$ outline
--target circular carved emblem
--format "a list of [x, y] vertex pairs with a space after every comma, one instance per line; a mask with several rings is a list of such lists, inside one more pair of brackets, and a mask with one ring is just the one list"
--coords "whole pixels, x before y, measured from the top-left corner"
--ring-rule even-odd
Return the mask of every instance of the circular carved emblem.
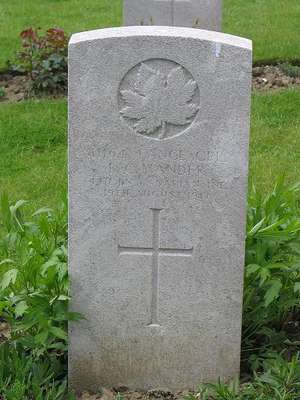
[[182, 133], [192, 124], [199, 110], [199, 89], [197, 84], [192, 75], [182, 66], [172, 61], [163, 59], [150, 59], [139, 64], [132, 68], [125, 76], [120, 84], [119, 97], [119, 107], [121, 116], [137, 134], [140, 134], [153, 139], [162, 140], [176, 136]]

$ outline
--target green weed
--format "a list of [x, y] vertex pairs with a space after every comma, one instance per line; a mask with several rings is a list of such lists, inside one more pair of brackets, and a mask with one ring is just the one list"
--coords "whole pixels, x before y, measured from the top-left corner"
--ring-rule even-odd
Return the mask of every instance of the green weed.
[[0, 87], [0, 99], [4, 97], [5, 97], [6, 93], [4, 87]]
[[200, 385], [198, 392], [193, 395], [186, 396], [186, 400], [298, 400], [300, 395], [300, 354], [298, 353], [289, 362], [279, 355], [273, 354], [263, 363], [263, 371], [259, 374], [255, 374], [252, 382], [241, 384], [237, 379], [228, 384], [224, 383], [220, 381], [216, 384], [212, 384]]
[[248, 201], [248, 221], [247, 232], [243, 326], [243, 362], [253, 363], [252, 368], [257, 369], [259, 356], [269, 350], [281, 351], [299, 347], [298, 321], [300, 316], [300, 217], [299, 196], [300, 184], [288, 188], [281, 178], [277, 183], [271, 193], [263, 197], [253, 188]]
[[[67, 266], [67, 208], [65, 203], [54, 212], [51, 208], [41, 208], [28, 217], [24, 211], [28, 205], [27, 201], [10, 202], [5, 193], [0, 200], [0, 342], [0, 388], [6, 399], [37, 399], [62, 400], [67, 398], [66, 376], [67, 354], [67, 322], [80, 319], [79, 314], [68, 311], [69, 285]], [[300, 183], [289, 188], [281, 178], [270, 193], [264, 196], [257, 192], [254, 185], [249, 196], [247, 226], [245, 283], [243, 323], [242, 358], [243, 375], [252, 381], [245, 385], [235, 381], [228, 385], [221, 382], [217, 385], [203, 385], [196, 397], [204, 399], [236, 399], [248, 400], [261, 399], [296, 400], [299, 395], [300, 336], [299, 332], [300, 304]]]
[[30, 399], [63, 399], [66, 393], [67, 335], [67, 322], [80, 319], [79, 314], [68, 311], [69, 291], [66, 242], [67, 238], [67, 216], [65, 204], [56, 212], [48, 208], [39, 209], [32, 215], [30, 221], [25, 217], [23, 212], [26, 202], [21, 200], [14, 204], [9, 203], [8, 198], [5, 194], [1, 196], [0, 207], [0, 265], [1, 269], [0, 290], [0, 314], [2, 321], [2, 327], [6, 325], [6, 334], [4, 338], [4, 342], [0, 347], [0, 387], [7, 400]]
[[287, 75], [295, 78], [300, 77], [300, 66], [289, 64], [291, 63], [286, 62], [286, 63], [279, 64], [279, 68]]

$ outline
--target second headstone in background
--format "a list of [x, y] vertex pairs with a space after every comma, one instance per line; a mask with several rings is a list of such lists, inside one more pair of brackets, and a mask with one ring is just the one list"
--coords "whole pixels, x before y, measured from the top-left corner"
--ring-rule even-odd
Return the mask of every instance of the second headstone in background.
[[123, 25], [128, 26], [148, 25], [169, 26], [179, 26], [197, 28], [217, 31], [221, 31], [221, 16], [222, 0], [124, 0], [124, 21]]

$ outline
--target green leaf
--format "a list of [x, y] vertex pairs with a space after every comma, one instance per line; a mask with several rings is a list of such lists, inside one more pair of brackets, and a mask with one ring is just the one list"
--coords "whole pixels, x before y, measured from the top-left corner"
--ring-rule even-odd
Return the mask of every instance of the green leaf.
[[256, 273], [261, 267], [260, 265], [256, 264], [250, 264], [246, 266], [246, 273], [247, 277], [251, 275], [252, 274]]
[[283, 218], [281, 219], [275, 223], [272, 224], [262, 229], [261, 229], [259, 233], [262, 234], [260, 233], [265, 233], [271, 231], [275, 231], [275, 228], [277, 228], [282, 225], [285, 221], [285, 218]]
[[72, 299], [68, 296], [64, 295], [59, 295], [61, 296], [58, 296], [57, 300], [62, 301], [68, 301]]
[[28, 306], [26, 302], [25, 301], [21, 301], [16, 305], [15, 309], [15, 313], [16, 317], [20, 317], [24, 315], [25, 312], [28, 308]]
[[278, 298], [282, 285], [281, 281], [277, 279], [275, 281], [275, 279], [270, 281], [270, 286], [268, 290], [266, 292], [264, 297], [265, 301], [265, 307], [268, 307], [272, 302]]
[[50, 259], [50, 260], [43, 264], [41, 270], [41, 274], [44, 276], [47, 272], [48, 269], [52, 267], [57, 266], [57, 265], [59, 261], [56, 259]]
[[3, 276], [2, 280], [0, 284], [1, 291], [7, 288], [10, 284], [14, 284], [16, 282], [17, 274], [18, 276], [18, 271], [17, 269], [14, 269], [7, 271]]
[[14, 211], [18, 210], [19, 209], [24, 206], [24, 205], [28, 203], [28, 201], [24, 200], [21, 200], [17, 201], [15, 205], [11, 207]]
[[294, 292], [297, 293], [295, 292], [300, 292], [300, 282], [296, 282], [294, 285]]
[[1, 216], [4, 223], [7, 231], [9, 232], [11, 228], [11, 215], [8, 197], [6, 193], [4, 193], [1, 195], [0, 202], [0, 206]]
[[3, 301], [0, 301], [0, 314], [2, 313], [5, 308], [9, 306], [10, 302], [9, 304], [9, 301], [5, 301], [7, 300]]
[[271, 276], [271, 274], [268, 268], [266, 267], [262, 268], [261, 268], [259, 272], [260, 280], [260, 286], [262, 286]]
[[56, 342], [54, 343], [53, 343], [49, 345], [47, 345], [47, 349], [53, 349], [58, 350], [67, 351], [67, 345], [65, 343], [61, 342]]
[[287, 339], [283, 342], [287, 345], [290, 346], [300, 346], [300, 342], [299, 340], [297, 341], [298, 340], [294, 341], [289, 340], [291, 339]]
[[249, 238], [250, 237], [256, 234], [264, 223], [265, 222], [265, 218], [264, 218], [256, 224], [248, 233]]
[[41, 208], [32, 214], [33, 217], [36, 216], [43, 214], [48, 214], [53, 212], [53, 210], [52, 209], [47, 207], [42, 207], [44, 208]]
[[285, 264], [281, 262], [276, 262], [278, 263], [271, 263], [267, 264], [267, 268], [270, 270], [275, 270], [288, 271], [290, 270], [289, 266], [288, 266]]
[[43, 330], [42, 332], [35, 336], [35, 338], [34, 338], [36, 343], [39, 344], [44, 344], [46, 341], [48, 337], [49, 332], [47, 330]]
[[63, 340], [67, 340], [67, 336], [66, 332], [62, 329], [61, 328], [52, 326], [53, 327], [49, 327], [51, 328], [49, 329], [52, 334], [58, 338]]
[[0, 266], [7, 264], [15, 264], [15, 261], [10, 259], [5, 259], [0, 262]]

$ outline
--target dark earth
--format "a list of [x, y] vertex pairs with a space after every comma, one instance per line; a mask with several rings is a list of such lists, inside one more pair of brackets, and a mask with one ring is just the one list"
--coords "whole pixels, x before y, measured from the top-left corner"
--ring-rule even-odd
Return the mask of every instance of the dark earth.
[[155, 389], [148, 391], [131, 391], [125, 387], [120, 387], [111, 390], [103, 388], [100, 394], [96, 395], [90, 394], [86, 392], [77, 398], [77, 400], [175, 400], [184, 399], [190, 392], [178, 392], [174, 393], [166, 389]]
[[300, 86], [300, 75], [295, 77], [289, 76], [285, 73], [282, 70], [279, 66], [266, 65], [264, 66], [253, 67], [253, 76], [252, 83], [253, 89], [258, 91], [277, 90], [285, 89], [291, 87]]
[[20, 101], [25, 99], [27, 90], [26, 88], [28, 79], [22, 75], [17, 75], [15, 76], [9, 73], [2, 73], [0, 76], [0, 101], [8, 101], [15, 102]]

